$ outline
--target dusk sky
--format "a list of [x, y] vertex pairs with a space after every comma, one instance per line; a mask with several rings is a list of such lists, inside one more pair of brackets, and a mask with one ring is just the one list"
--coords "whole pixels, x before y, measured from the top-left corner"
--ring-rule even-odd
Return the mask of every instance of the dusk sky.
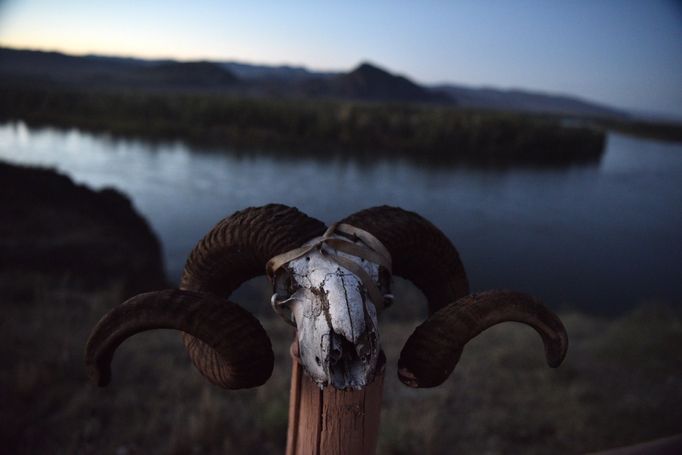
[[172, 58], [236, 60], [255, 63], [303, 65], [313, 69], [347, 70], [365, 59], [424, 83], [450, 82], [476, 86], [511, 87], [570, 94], [618, 107], [671, 114], [682, 118], [682, 1], [653, 1], [608, 0], [553, 2], [542, 1], [376, 2], [276, 2], [264, 7], [255, 2], [148, 0], [107, 2], [96, 0], [0, 0], [0, 46], [52, 50], [79, 54], [90, 53]]

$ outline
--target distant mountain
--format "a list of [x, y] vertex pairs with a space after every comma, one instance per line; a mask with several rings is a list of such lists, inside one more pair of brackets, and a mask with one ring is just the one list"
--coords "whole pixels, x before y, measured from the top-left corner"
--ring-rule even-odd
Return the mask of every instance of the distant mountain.
[[575, 116], [604, 117], [628, 117], [626, 112], [574, 97], [519, 90], [504, 90], [489, 88], [471, 88], [448, 84], [433, 87], [448, 94], [455, 99], [460, 107], [477, 109], [531, 113], [570, 115]]
[[117, 87], [155, 89], [206, 89], [225, 88], [233, 85], [239, 80], [230, 71], [215, 63], [205, 61], [189, 62], [165, 61], [155, 61], [127, 58], [92, 56], [78, 57], [52, 52], [28, 51], [0, 48], [0, 77], [11, 80], [28, 81], [43, 80], [55, 84], [70, 86], [76, 85], [80, 88], [104, 88]]
[[300, 66], [290, 66], [288, 65], [274, 66], [251, 64], [231, 61], [217, 63], [242, 79], [274, 79], [284, 81], [297, 81], [315, 78], [323, 78], [336, 75], [338, 73], [324, 72], [316, 72]]
[[134, 75], [141, 81], [147, 84], [174, 87], [189, 87], [218, 88], [231, 85], [239, 81], [237, 77], [229, 71], [218, 64], [206, 61], [188, 62], [178, 62], [173, 61], [164, 63], [138, 68]]
[[348, 73], [344, 73], [321, 80], [317, 79], [317, 84], [312, 87], [316, 95], [328, 96], [346, 99], [354, 99], [370, 101], [382, 101], [446, 103], [453, 103], [452, 99], [447, 95], [420, 86], [403, 76], [392, 74], [372, 64], [365, 62]]
[[88, 81], [96, 80], [99, 75], [109, 78], [119, 77], [139, 66], [134, 60], [122, 59], [113, 59], [73, 56], [55, 52], [32, 51], [0, 48], [0, 75], [6, 78], [35, 80], [40, 79], [60, 83]]
[[491, 88], [472, 88], [450, 84], [429, 87], [418, 84], [404, 76], [393, 74], [371, 63], [363, 63], [347, 73], [316, 72], [300, 66], [278, 66], [258, 65], [229, 61], [200, 61], [188, 62], [90, 55], [74, 56], [58, 53], [0, 48], [0, 86], [50, 84], [91, 88], [125, 88], [200, 91], [208, 90], [242, 96], [293, 98], [317, 98], [410, 103], [434, 103], [476, 109], [623, 119], [629, 115], [625, 112], [575, 97], [518, 90], [502, 90]]

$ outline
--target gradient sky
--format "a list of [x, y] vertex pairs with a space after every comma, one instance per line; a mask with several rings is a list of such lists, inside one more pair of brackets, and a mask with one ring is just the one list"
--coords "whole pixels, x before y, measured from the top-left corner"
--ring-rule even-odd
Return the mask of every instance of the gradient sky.
[[78, 54], [91, 53], [186, 59], [231, 59], [255, 63], [304, 65], [314, 69], [346, 70], [367, 59], [392, 71], [402, 73], [424, 83], [451, 82], [477, 86], [512, 87], [571, 94], [618, 107], [671, 114], [682, 118], [682, 2], [670, 0], [501, 1], [417, 2], [379, 1], [369, 2], [280, 1], [263, 7], [255, 2], [150, 0], [118, 1], [80, 0], [0, 0], [0, 46], [55, 50]]

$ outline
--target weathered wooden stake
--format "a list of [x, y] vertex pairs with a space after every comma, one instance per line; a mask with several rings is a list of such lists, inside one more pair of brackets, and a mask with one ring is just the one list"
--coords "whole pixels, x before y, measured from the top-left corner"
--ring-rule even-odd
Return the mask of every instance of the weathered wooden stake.
[[298, 341], [294, 340], [291, 346], [292, 368], [287, 445], [286, 455], [335, 454], [371, 455], [375, 453], [378, 437], [383, 386], [385, 359], [381, 356], [381, 365], [377, 365], [377, 373], [373, 382], [361, 390], [338, 390], [330, 386], [321, 389], [303, 370], [299, 362]]

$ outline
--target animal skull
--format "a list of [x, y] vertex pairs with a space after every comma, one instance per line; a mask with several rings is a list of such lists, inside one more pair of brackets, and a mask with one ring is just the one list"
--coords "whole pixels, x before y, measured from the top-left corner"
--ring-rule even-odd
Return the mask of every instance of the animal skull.
[[[361, 389], [372, 381], [381, 349], [378, 327], [377, 310], [360, 278], [331, 259], [330, 254], [345, 257], [362, 267], [377, 285], [386, 299], [393, 298], [389, 293], [389, 279], [381, 274], [379, 265], [326, 246], [314, 249], [304, 256], [289, 262], [279, 273], [275, 282], [272, 303], [276, 310], [287, 308], [296, 327], [301, 364], [311, 377], [322, 387], [330, 385], [338, 389]], [[306, 245], [316, 243], [320, 238], [310, 241]]]
[[[150, 292], [133, 297], [104, 316], [91, 333], [86, 350], [86, 363], [91, 380], [105, 386], [111, 378], [110, 364], [117, 346], [134, 334], [156, 328], [171, 328], [181, 331], [189, 356], [199, 371], [212, 383], [228, 389], [255, 387], [267, 381], [273, 371], [274, 355], [270, 339], [258, 320], [238, 304], [227, 299], [245, 280], [267, 273], [274, 285], [273, 306], [279, 312], [287, 308], [297, 329], [301, 364], [320, 386], [361, 389], [372, 381], [381, 353], [377, 322], [377, 306], [387, 306], [390, 300], [390, 273], [407, 278], [422, 290], [428, 301], [429, 318], [414, 329], [403, 348], [398, 361], [398, 377], [410, 387], [433, 387], [442, 383], [453, 371], [467, 342], [489, 327], [505, 321], [523, 322], [534, 328], [543, 339], [548, 365], [558, 367], [566, 353], [568, 338], [562, 323], [546, 306], [529, 295], [504, 290], [470, 294], [467, 278], [457, 250], [441, 231], [418, 214], [394, 207], [375, 207], [357, 212], [329, 227], [294, 208], [273, 204], [246, 209], [222, 220], [197, 243], [187, 260], [179, 288]], [[362, 232], [370, 235], [362, 240], [376, 257], [356, 245]], [[355, 234], [334, 230], [343, 225], [355, 229]], [[348, 234], [343, 242], [337, 236], [341, 233]]]

